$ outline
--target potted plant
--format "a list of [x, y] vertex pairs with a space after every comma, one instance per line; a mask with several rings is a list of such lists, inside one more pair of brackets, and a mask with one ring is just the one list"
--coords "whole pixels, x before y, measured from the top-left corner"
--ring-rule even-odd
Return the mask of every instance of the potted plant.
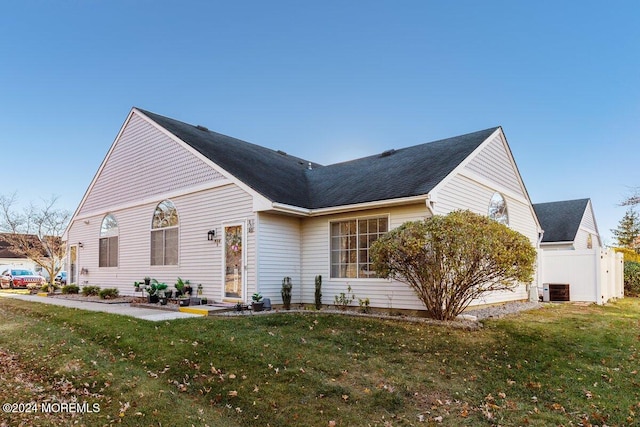
[[157, 286], [154, 282], [153, 284], [151, 284], [147, 287], [148, 295], [148, 303], [158, 303], [159, 301], [159, 296]]
[[161, 283], [154, 279], [149, 287], [149, 303], [155, 303], [159, 302], [163, 305], [166, 305], [167, 301], [166, 292], [167, 287], [166, 283]]
[[291, 278], [289, 277], [284, 277], [282, 281], [281, 295], [283, 301], [283, 305], [286, 310], [290, 310], [291, 299], [292, 293], [292, 289]]
[[169, 287], [164, 283], [157, 283], [156, 285], [158, 294], [158, 298], [161, 305], [166, 305], [168, 299], [166, 293], [166, 289]]
[[187, 280], [185, 282], [184, 280], [183, 294], [191, 296], [192, 294], [192, 287], [190, 286], [190, 282], [191, 281]]
[[189, 306], [190, 304], [190, 298], [186, 295], [181, 295], [179, 299], [178, 298], [179, 303], [179, 306], [183, 307], [185, 306]]
[[191, 297], [191, 304], [194, 305], [200, 305], [201, 303], [201, 297], [203, 292], [203, 288], [202, 284], [198, 284], [197, 287], [197, 297]]
[[202, 297], [201, 300], [201, 304], [203, 305], [207, 305], [208, 303], [208, 298], [206, 297]]
[[177, 281], [174, 286], [175, 286], [176, 290], [176, 297], [180, 297], [184, 293], [184, 289], [186, 284], [179, 276], [177, 280]]
[[136, 292], [140, 292], [141, 290], [141, 283], [137, 281], [135, 281], [134, 284], [134, 291]]
[[252, 307], [253, 311], [258, 312], [263, 310], [264, 303], [262, 301], [263, 296], [258, 292], [257, 292], [252, 295], [252, 302], [253, 300]]

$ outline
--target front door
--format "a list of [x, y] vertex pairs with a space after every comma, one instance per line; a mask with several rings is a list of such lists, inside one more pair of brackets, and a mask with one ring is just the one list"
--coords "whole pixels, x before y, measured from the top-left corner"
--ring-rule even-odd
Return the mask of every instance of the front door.
[[224, 226], [224, 299], [245, 301], [244, 270], [244, 232], [242, 223]]
[[77, 245], [72, 245], [69, 249], [69, 264], [68, 279], [68, 284], [75, 284], [80, 286], [79, 278], [78, 273]]

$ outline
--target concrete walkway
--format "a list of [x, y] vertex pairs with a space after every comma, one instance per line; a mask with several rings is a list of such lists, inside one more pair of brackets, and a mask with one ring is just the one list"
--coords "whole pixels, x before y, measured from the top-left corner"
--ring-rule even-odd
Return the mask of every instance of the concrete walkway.
[[100, 303], [58, 298], [53, 298], [34, 295], [0, 292], [0, 297], [12, 298], [37, 303], [49, 304], [85, 310], [117, 314], [134, 317], [140, 319], [152, 321], [164, 321], [178, 319], [197, 317], [201, 317], [203, 315], [176, 311], [162, 311], [149, 308], [133, 307], [129, 303], [116, 304]]

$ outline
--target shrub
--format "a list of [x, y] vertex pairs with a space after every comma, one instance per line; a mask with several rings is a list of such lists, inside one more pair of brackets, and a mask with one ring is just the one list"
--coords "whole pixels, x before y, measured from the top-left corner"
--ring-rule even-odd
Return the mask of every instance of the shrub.
[[514, 290], [520, 283], [528, 283], [532, 281], [536, 251], [527, 237], [494, 220], [468, 211], [453, 211], [446, 216], [436, 215], [422, 221], [408, 222], [382, 236], [371, 247], [373, 267], [380, 277], [395, 279], [411, 286], [431, 317], [440, 320], [451, 320], [459, 314], [474, 300], [494, 291]]
[[80, 290], [78, 285], [72, 284], [68, 284], [70, 285], [66, 285], [61, 288], [61, 292], [64, 294], [78, 294]]
[[640, 296], [640, 262], [630, 261], [626, 261], [624, 264], [624, 292], [625, 296]]
[[613, 248], [616, 253], [621, 253], [624, 255], [624, 259], [625, 261], [629, 261], [640, 262], [640, 254], [635, 251], [635, 250], [627, 248]]
[[106, 288], [99, 291], [99, 297], [102, 299], [113, 299], [118, 297], [119, 296], [119, 292], [117, 288]]
[[100, 287], [96, 286], [84, 286], [82, 289], [82, 294], [85, 296], [94, 296], [98, 295], [100, 291]]
[[42, 285], [41, 284], [40, 291], [43, 292], [52, 293], [56, 291], [56, 290], [61, 288], [60, 287], [58, 284], [54, 283], [46, 283]]

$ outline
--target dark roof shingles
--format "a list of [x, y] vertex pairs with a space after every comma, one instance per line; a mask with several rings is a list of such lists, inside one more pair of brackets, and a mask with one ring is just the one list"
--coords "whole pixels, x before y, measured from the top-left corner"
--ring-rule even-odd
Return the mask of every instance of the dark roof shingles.
[[327, 166], [307, 172], [313, 191], [311, 195], [312, 208], [318, 208], [425, 195], [437, 185], [498, 128], [493, 128], [482, 131], [396, 150], [388, 155], [375, 155], [351, 161]]
[[578, 199], [574, 200], [562, 201], [533, 204], [533, 207], [544, 232], [542, 243], [561, 242], [570, 242], [574, 241], [589, 201], [589, 199]]
[[151, 119], [259, 193], [272, 201], [294, 206], [313, 209], [407, 197], [427, 194], [452, 171], [498, 128], [492, 128], [468, 134], [397, 150], [386, 156], [380, 154], [324, 167], [311, 161], [312, 169], [308, 167], [310, 162], [302, 159], [149, 112], [140, 110]]

